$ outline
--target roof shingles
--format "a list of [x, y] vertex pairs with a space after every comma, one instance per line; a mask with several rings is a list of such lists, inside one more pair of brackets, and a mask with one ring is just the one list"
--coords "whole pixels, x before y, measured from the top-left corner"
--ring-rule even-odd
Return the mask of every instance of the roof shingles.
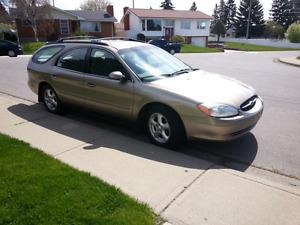
[[93, 11], [75, 10], [65, 10], [65, 11], [84, 19], [84, 20], [91, 21], [111, 22], [117, 22], [117, 19], [113, 16], [112, 16], [108, 13], [104, 11]]
[[144, 9], [132, 8], [127, 9], [132, 12], [134, 14], [139, 17], [158, 18], [170, 18], [177, 19], [175, 18], [186, 19], [212, 19], [212, 17], [200, 11], [180, 10], [169, 10], [149, 9]]

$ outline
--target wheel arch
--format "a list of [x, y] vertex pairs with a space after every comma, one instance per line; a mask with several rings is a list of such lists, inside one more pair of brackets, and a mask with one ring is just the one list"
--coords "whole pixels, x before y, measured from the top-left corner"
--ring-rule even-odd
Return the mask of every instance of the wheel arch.
[[183, 129], [185, 136], [186, 137], [187, 137], [186, 130], [185, 126], [182, 119], [177, 111], [172, 107], [164, 103], [156, 102], [151, 102], [142, 106], [142, 107], [139, 111], [137, 118], [138, 124], [143, 125], [144, 119], [145, 121], [145, 115], [146, 117], [147, 113], [152, 107], [159, 106], [167, 108], [173, 112], [175, 113], [175, 114], [178, 118], [183, 128]]
[[44, 87], [48, 85], [48, 86], [52, 87], [48, 82], [44, 81], [43, 81], [39, 83], [38, 92], [38, 102], [42, 102], [43, 98], [42, 93], [43, 95], [42, 91]]

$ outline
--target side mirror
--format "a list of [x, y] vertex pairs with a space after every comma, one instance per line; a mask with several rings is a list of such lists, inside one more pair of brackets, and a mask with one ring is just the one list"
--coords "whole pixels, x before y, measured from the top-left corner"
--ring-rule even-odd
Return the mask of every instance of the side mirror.
[[118, 71], [114, 71], [109, 74], [109, 78], [113, 80], [123, 80], [125, 77], [126, 76], [121, 73], [123, 72]]

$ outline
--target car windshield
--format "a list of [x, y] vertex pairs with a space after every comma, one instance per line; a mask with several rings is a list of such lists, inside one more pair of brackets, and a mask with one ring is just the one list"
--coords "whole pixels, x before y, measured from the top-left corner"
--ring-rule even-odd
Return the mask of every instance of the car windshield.
[[191, 70], [191, 68], [175, 57], [163, 50], [157, 47], [153, 46], [141, 46], [133, 48], [119, 50], [119, 54], [129, 67], [138, 75], [140, 79], [147, 81], [151, 81], [173, 75], [183, 73], [182, 72]]

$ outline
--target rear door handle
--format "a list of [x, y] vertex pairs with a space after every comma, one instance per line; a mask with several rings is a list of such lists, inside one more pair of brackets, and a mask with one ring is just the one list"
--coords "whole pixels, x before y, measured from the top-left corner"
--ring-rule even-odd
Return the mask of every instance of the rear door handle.
[[95, 87], [96, 85], [92, 83], [87, 82], [89, 83], [86, 84], [90, 87]]
[[52, 78], [56, 79], [58, 77], [56, 75], [52, 74]]

